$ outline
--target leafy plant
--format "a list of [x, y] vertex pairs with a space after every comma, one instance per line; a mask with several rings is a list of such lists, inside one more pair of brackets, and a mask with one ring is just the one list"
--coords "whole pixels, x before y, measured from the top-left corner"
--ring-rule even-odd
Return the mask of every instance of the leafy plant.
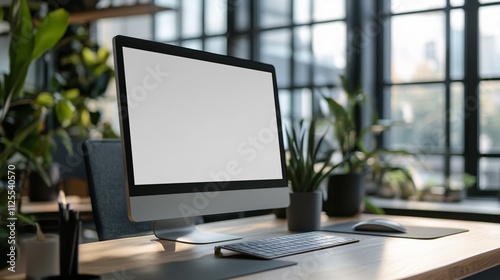
[[89, 101], [102, 97], [106, 91], [110, 80], [114, 75], [114, 70], [108, 65], [109, 51], [105, 48], [101, 48], [89, 38], [88, 29], [77, 26], [79, 28], [72, 28], [67, 32], [72, 34], [63, 39], [64, 43], [58, 50], [60, 57], [58, 64], [58, 68], [57, 79], [53, 83], [53, 89], [66, 90], [75, 88], [79, 89], [80, 95], [73, 100], [75, 107], [75, 113], [69, 129], [71, 136], [88, 137], [91, 130], [96, 129], [106, 136], [118, 137], [116, 133], [112, 133], [111, 127], [101, 121], [101, 112], [95, 108], [90, 109], [88, 105]]
[[289, 159], [287, 165], [287, 172], [291, 187], [293, 192], [313, 192], [317, 190], [321, 181], [336, 167], [329, 165], [330, 151], [328, 154], [325, 161], [320, 162], [319, 157], [320, 146], [323, 143], [326, 131], [317, 142], [315, 138], [316, 132], [316, 122], [312, 120], [308, 126], [301, 120], [298, 131], [293, 127], [287, 131], [287, 138], [289, 146]]
[[[64, 138], [64, 131], [45, 127], [47, 117], [52, 115], [57, 117], [61, 123], [65, 124], [72, 114], [72, 106], [69, 100], [63, 95], [33, 92], [25, 89], [25, 82], [29, 66], [42, 55], [55, 46], [66, 30], [68, 23], [68, 13], [61, 9], [51, 12], [35, 26], [26, 0], [13, 0], [10, 7], [8, 19], [10, 26], [9, 63], [9, 73], [4, 73], [0, 79], [0, 170], [7, 170], [8, 164], [15, 164], [19, 169], [16, 188], [22, 187], [29, 169], [36, 171], [48, 185], [50, 181], [42, 163], [50, 160], [49, 147], [52, 141], [49, 132], [57, 133]], [[13, 199], [6, 184], [2, 183], [3, 177], [0, 181], [0, 235], [3, 241], [8, 232], [6, 225], [7, 217], [11, 216], [7, 201], [15, 199], [16, 215], [19, 222], [32, 223], [32, 218], [20, 214], [20, 189], [16, 190], [16, 195]], [[0, 20], [3, 20], [3, 9], [0, 9]], [[4, 173], [0, 176], [5, 176], [8, 173]]]
[[[65, 98], [59, 98], [48, 93], [31, 93], [23, 89], [29, 66], [44, 53], [54, 47], [67, 30], [69, 14], [64, 10], [60, 9], [51, 12], [35, 26], [26, 0], [13, 0], [9, 12], [10, 32], [11, 36], [9, 50], [10, 72], [3, 75], [3, 80], [0, 81], [0, 103], [1, 107], [0, 116], [0, 169], [5, 170], [8, 163], [25, 163], [41, 175], [45, 182], [49, 182], [48, 176], [44, 170], [39, 151], [48, 151], [42, 147], [51, 141], [39, 141], [44, 139], [43, 134], [47, 130], [45, 121], [52, 110], [63, 125], [72, 113], [71, 103]], [[61, 136], [65, 132], [58, 131]], [[47, 157], [43, 154], [42, 159]]]
[[[367, 98], [360, 85], [352, 90], [345, 76], [340, 76], [342, 87], [347, 95], [347, 105], [343, 106], [333, 99], [329, 97], [323, 96], [328, 105], [329, 111], [329, 119], [331, 126], [333, 126], [334, 135], [336, 139], [343, 158], [339, 166], [343, 167], [346, 173], [361, 173], [369, 164], [376, 172], [381, 171], [386, 167], [387, 163], [383, 163], [381, 156], [390, 154], [395, 155], [413, 155], [405, 150], [391, 150], [377, 147], [376, 142], [376, 137], [385, 131], [396, 125], [401, 124], [398, 122], [384, 123], [380, 122], [376, 113], [372, 114], [372, 120], [371, 124], [364, 128], [359, 129], [357, 126], [357, 110], [365, 103]], [[363, 140], [368, 133], [371, 133], [373, 143], [370, 150], [364, 145]]]

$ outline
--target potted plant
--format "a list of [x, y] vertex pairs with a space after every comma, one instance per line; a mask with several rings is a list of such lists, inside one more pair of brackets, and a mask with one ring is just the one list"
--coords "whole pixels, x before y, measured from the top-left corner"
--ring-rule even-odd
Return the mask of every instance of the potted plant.
[[331, 152], [329, 152], [320, 159], [320, 147], [323, 142], [326, 131], [317, 142], [315, 138], [316, 132], [316, 122], [312, 121], [307, 125], [301, 120], [298, 131], [293, 128], [287, 131], [287, 137], [289, 149], [289, 156], [287, 164], [287, 173], [291, 188], [290, 199], [290, 204], [287, 210], [287, 218], [289, 230], [294, 231], [307, 231], [318, 230], [320, 227], [320, 217], [323, 203], [322, 194], [318, 189], [323, 179], [332, 171], [334, 167], [329, 165]]
[[[327, 102], [329, 110], [328, 114], [328, 122], [333, 128], [334, 136], [338, 143], [338, 148], [342, 155], [342, 159], [338, 166], [338, 171], [329, 178], [327, 195], [328, 195], [325, 205], [325, 211], [330, 216], [352, 216], [360, 212], [364, 199], [364, 189], [365, 175], [367, 170], [377, 171], [383, 166], [387, 166], [388, 163], [383, 161], [382, 156], [387, 154], [400, 155], [412, 155], [408, 152], [403, 150], [390, 150], [377, 147], [376, 142], [376, 137], [398, 123], [397, 122], [385, 123], [379, 122], [378, 117], [374, 113], [371, 124], [363, 128], [356, 127], [358, 123], [356, 111], [366, 102], [366, 96], [360, 86], [353, 89], [350, 86], [348, 81], [344, 75], [340, 77], [343, 89], [347, 96], [347, 104], [343, 106], [333, 99], [325, 96], [323, 98]], [[370, 149], [364, 145], [363, 140], [368, 133], [371, 133], [373, 141]], [[372, 212], [379, 212], [378, 209], [371, 207]]]

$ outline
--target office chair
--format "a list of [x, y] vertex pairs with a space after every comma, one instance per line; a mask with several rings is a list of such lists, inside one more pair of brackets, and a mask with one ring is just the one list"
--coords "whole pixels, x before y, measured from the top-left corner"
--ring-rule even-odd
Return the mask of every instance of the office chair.
[[83, 148], [86, 168], [94, 220], [99, 240], [107, 240], [139, 235], [148, 234], [152, 232], [153, 226], [153, 222], [131, 222], [128, 218], [125, 190], [125, 182], [123, 168], [123, 160], [121, 148], [121, 142], [117, 139], [111, 140], [86, 140], [83, 144]]

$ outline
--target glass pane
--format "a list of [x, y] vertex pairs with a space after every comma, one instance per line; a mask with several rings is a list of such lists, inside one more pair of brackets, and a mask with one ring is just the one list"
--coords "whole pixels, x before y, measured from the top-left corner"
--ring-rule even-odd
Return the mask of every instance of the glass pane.
[[291, 33], [289, 29], [279, 29], [270, 31], [262, 32], [260, 36], [260, 61], [274, 65], [276, 69], [277, 81], [279, 87], [287, 87], [290, 83], [290, 60], [291, 52], [290, 47]]
[[311, 21], [311, 0], [295, 0], [294, 3], [294, 22], [297, 23], [307, 23]]
[[480, 83], [480, 149], [481, 153], [485, 153], [500, 152], [500, 110], [500, 81], [485, 81]]
[[222, 0], [205, 0], [205, 31], [207, 35], [220, 34], [224, 34], [227, 29], [227, 2]]
[[417, 190], [420, 191], [428, 190], [433, 187], [440, 187], [445, 186], [446, 182], [443, 169], [444, 165], [444, 157], [436, 155], [419, 155], [419, 164], [415, 164], [411, 166], [411, 173]]
[[386, 116], [393, 121], [403, 121], [408, 125], [394, 127], [386, 133], [387, 146], [391, 148], [398, 148], [409, 149], [423, 153], [434, 153], [443, 151], [445, 142], [444, 135], [445, 109], [445, 89], [443, 85], [440, 84], [436, 85], [416, 85], [394, 86], [390, 88], [386, 93], [386, 108], [390, 108], [390, 116]]
[[479, 164], [479, 189], [484, 190], [500, 190], [500, 158], [481, 158]]
[[222, 37], [207, 38], [205, 42], [205, 50], [209, 52], [216, 53], [224, 55], [227, 53], [227, 41], [225, 36], [220, 36]]
[[156, 26], [155, 33], [156, 39], [160, 41], [171, 41], [177, 39], [178, 35], [177, 28], [177, 24], [176, 19], [177, 21], [176, 13], [171, 11], [166, 11], [164, 12], [160, 12], [155, 14], [155, 22]]
[[291, 15], [290, 6], [290, 0], [275, 0], [271, 1], [267, 0], [260, 0], [259, 2], [260, 12], [259, 16], [260, 22], [260, 26], [264, 28], [282, 26], [290, 24]]
[[234, 46], [232, 50], [235, 57], [237, 57], [245, 59], [250, 59], [250, 42], [248, 37], [246, 36], [239, 36], [234, 38]]
[[182, 17], [182, 36], [186, 38], [187, 37], [199, 37], [202, 33], [202, 26], [201, 22], [202, 16], [201, 12], [202, 8], [202, 4], [201, 0], [183, 0], [182, 3], [181, 15]]
[[[335, 87], [323, 87], [314, 89], [314, 95], [318, 101], [319, 109], [318, 115], [323, 116], [328, 116], [330, 111], [327, 102], [321, 97], [324, 96], [330, 97], [335, 100], [340, 104], [344, 106], [347, 104], [347, 96], [340, 86]], [[332, 132], [325, 134], [325, 141], [331, 145], [332, 147], [336, 147], [338, 150], [338, 142], [334, 135], [333, 131], [329, 130]], [[341, 153], [337, 153], [334, 157], [334, 162], [339, 162], [343, 159]], [[340, 80], [337, 82], [340, 83]]]
[[238, 0], [236, 1], [230, 2], [232, 6], [229, 7], [229, 9], [235, 9], [235, 28], [240, 31], [249, 29], [250, 25], [250, 1], [242, 0]]
[[318, 85], [332, 83], [340, 73], [344, 71], [346, 63], [346, 26], [344, 22], [332, 22], [334, 23], [317, 24], [313, 26], [313, 41], [314, 71], [314, 82]]
[[464, 148], [464, 88], [462, 83], [452, 83], [450, 89], [451, 105], [449, 117], [450, 119], [450, 137], [451, 151], [455, 153], [462, 153]]
[[450, 35], [450, 75], [452, 79], [462, 79], [464, 76], [464, 13], [463, 9], [455, 9], [451, 10], [450, 17], [450, 28], [451, 26]]
[[460, 6], [464, 5], [464, 0], [450, 0], [450, 5], [453, 6]]
[[431, 12], [429, 13], [416, 14], [397, 16], [392, 18], [391, 26], [392, 30], [391, 61], [391, 80], [394, 82], [404, 82], [434, 80], [440, 80], [444, 79], [445, 37], [444, 12]]
[[485, 77], [500, 76], [500, 29], [497, 27], [500, 26], [500, 6], [489, 6], [479, 8], [479, 26], [480, 30], [479, 45], [479, 62], [480, 76]]
[[202, 41], [198, 39], [193, 39], [195, 40], [191, 40], [183, 41], [181, 44], [181, 46], [188, 48], [199, 50], [202, 50]]
[[295, 64], [294, 73], [294, 85], [304, 85], [310, 83], [312, 55], [310, 47], [311, 41], [311, 36], [310, 27], [306, 26], [295, 28], [294, 32], [294, 46], [295, 50], [294, 55], [294, 66]]
[[499, 0], [479, 0], [479, 1], [481, 4], [488, 3], [500, 2]]
[[288, 149], [288, 144], [286, 134], [287, 129], [291, 128], [292, 123], [291, 121], [292, 109], [291, 111], [292, 105], [292, 99], [291, 92], [287, 90], [279, 90], [279, 97], [281, 117], [282, 124], [283, 138], [285, 149]]
[[439, 8], [444, 8], [446, 4], [446, 0], [421, 0], [417, 1], [413, 0], [394, 0], [396, 1], [391, 1], [391, 9], [392, 13], [400, 13], [412, 11], [432, 9]]
[[286, 90], [279, 90], [279, 96], [280, 108], [281, 116], [285, 118], [291, 118], [292, 114], [292, 100], [290, 91]]
[[177, 8], [177, 1], [179, 0], [155, 0], [155, 4], [161, 6], [172, 8], [174, 9]]
[[314, 21], [322, 21], [336, 19], [340, 19], [345, 17], [345, 0], [314, 0], [314, 10], [313, 17]]
[[461, 190], [467, 187], [464, 183], [464, 160], [463, 156], [452, 156], [450, 159], [450, 166], [451, 172], [450, 176], [449, 185], [450, 189], [455, 190]]
[[295, 90], [293, 96], [293, 115], [296, 120], [304, 119], [311, 120], [312, 118], [312, 91], [308, 88], [302, 88], [304, 89]]
[[[325, 96], [330, 97], [335, 100], [340, 104], [345, 107], [347, 103], [347, 96], [340, 86], [335, 86], [337, 87], [323, 87], [315, 89], [315, 96], [319, 97], [319, 104], [320, 110], [322, 115], [326, 116], [330, 112], [328, 106], [327, 102], [320, 96]], [[340, 83], [340, 79], [338, 79], [338, 83]]]
[[118, 18], [101, 19], [96, 21], [96, 29], [100, 38], [108, 38], [101, 41], [112, 43], [109, 39], [117, 35], [123, 35], [145, 39], [152, 40], [151, 21], [151, 16], [147, 15], [142, 15], [138, 16], [134, 16]]

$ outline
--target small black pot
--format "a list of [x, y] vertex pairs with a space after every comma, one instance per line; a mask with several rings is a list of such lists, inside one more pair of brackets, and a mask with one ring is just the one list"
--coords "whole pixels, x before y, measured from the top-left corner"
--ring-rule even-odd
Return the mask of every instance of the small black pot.
[[324, 210], [328, 216], [343, 217], [349, 217], [358, 214], [362, 208], [364, 193], [364, 174], [336, 174], [329, 177], [328, 183], [327, 194], [328, 196], [324, 206]]
[[290, 204], [286, 211], [288, 227], [290, 231], [303, 232], [319, 230], [321, 226], [322, 192], [305, 192], [303, 193], [290, 193]]

